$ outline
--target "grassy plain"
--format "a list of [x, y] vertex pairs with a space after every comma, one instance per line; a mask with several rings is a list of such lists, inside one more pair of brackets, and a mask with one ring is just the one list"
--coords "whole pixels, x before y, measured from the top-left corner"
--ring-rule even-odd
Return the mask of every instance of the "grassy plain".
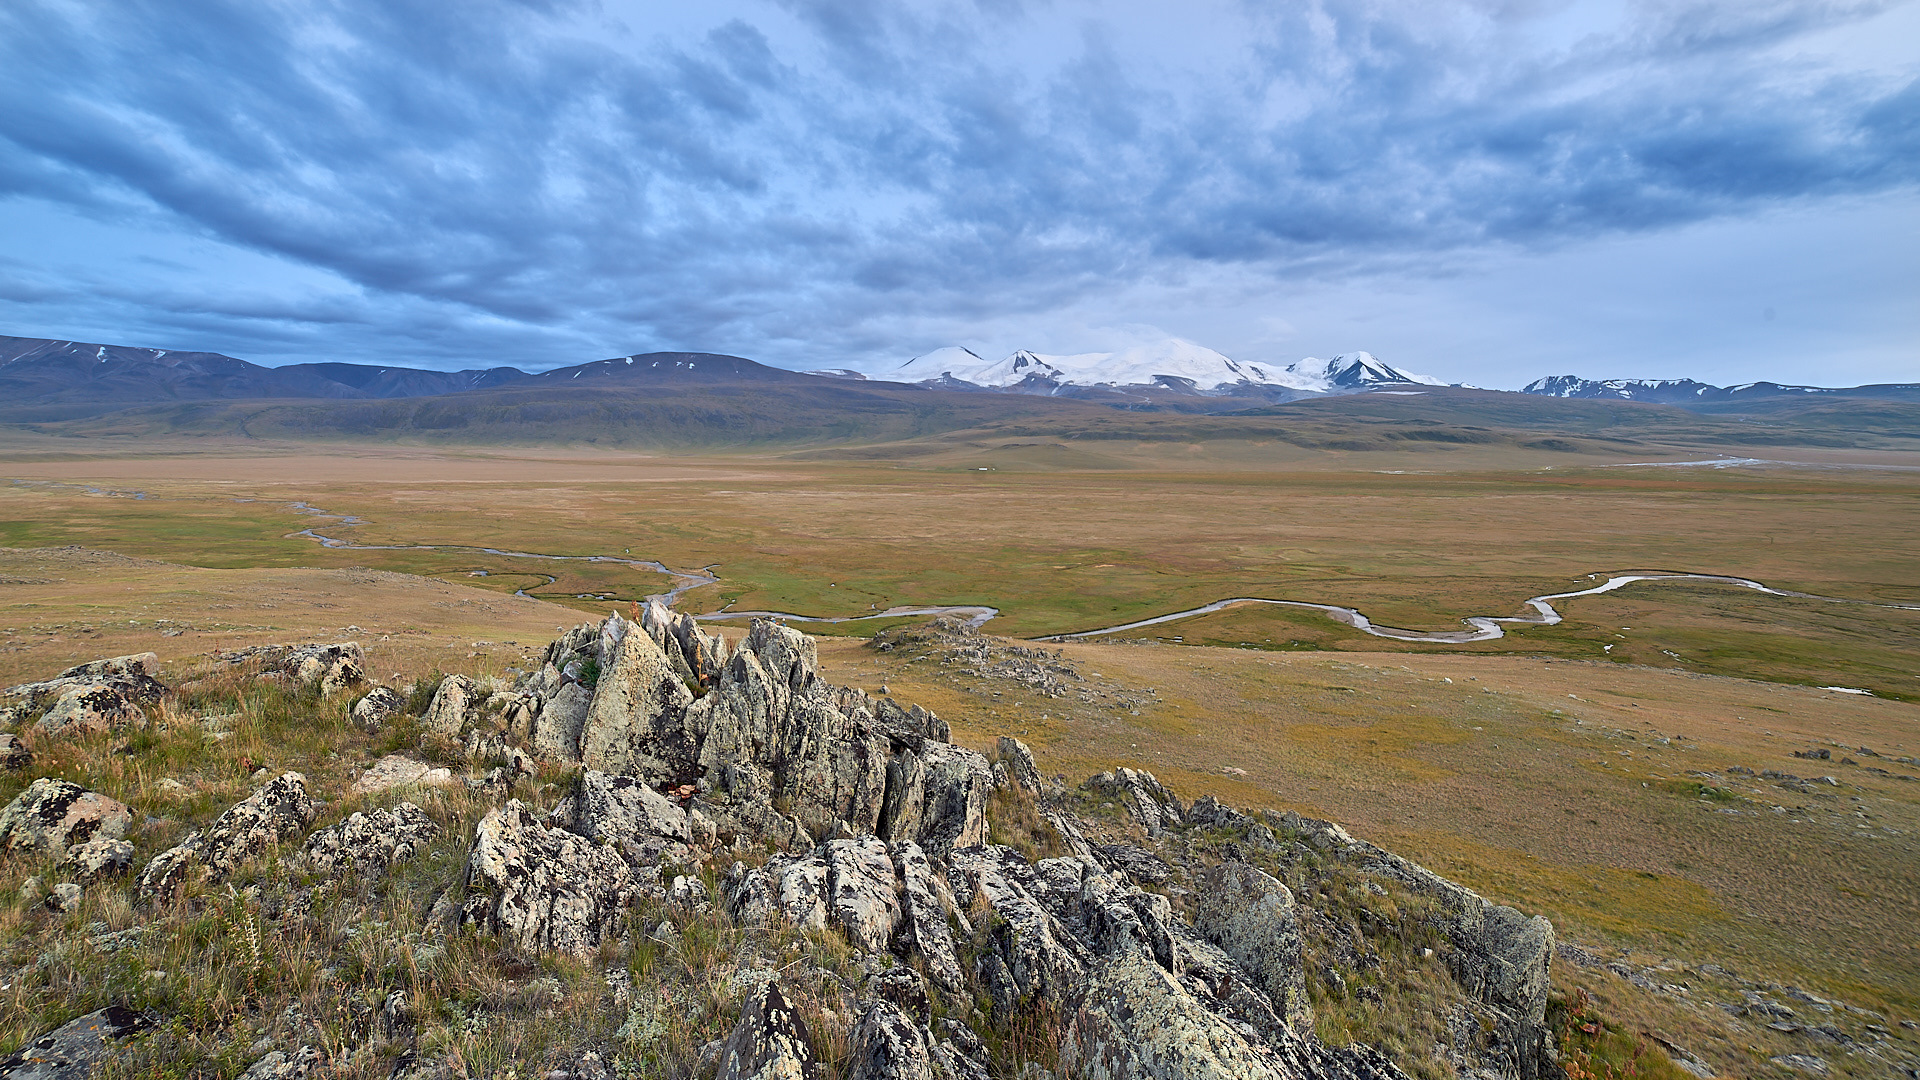
[[[170, 661], [257, 641], [357, 636], [371, 643], [375, 669], [502, 671], [566, 621], [661, 590], [666, 579], [619, 563], [529, 562], [476, 549], [657, 559], [678, 570], [712, 567], [718, 581], [683, 596], [687, 611], [760, 608], [845, 617], [901, 604], [988, 604], [1003, 610], [991, 632], [1028, 637], [1124, 622], [1237, 595], [1351, 605], [1388, 626], [1449, 630], [1465, 615], [1515, 615], [1526, 596], [1586, 588], [1596, 575], [1642, 568], [1732, 575], [1851, 602], [1782, 599], [1718, 585], [1659, 583], [1557, 604], [1568, 621], [1473, 645], [1413, 645], [1364, 636], [1310, 612], [1240, 608], [1131, 635], [1148, 643], [1077, 642], [1059, 647], [1084, 680], [1056, 699], [840, 637], [822, 651], [830, 677], [929, 704], [973, 745], [1010, 731], [1032, 742], [1044, 768], [1076, 779], [1118, 763], [1148, 767], [1182, 792], [1326, 816], [1497, 899], [1551, 915], [1564, 936], [1639, 966], [1718, 966], [1920, 1021], [1920, 781], [1907, 781], [1920, 740], [1920, 612], [1876, 605], [1920, 605], [1920, 475], [1912, 455], [1882, 449], [1769, 451], [1820, 467], [1614, 468], [1649, 458], [1442, 443], [1401, 451], [1306, 450], [1294, 443], [1109, 441], [1098, 448], [1012, 436], [903, 456], [652, 456], [583, 449], [519, 451], [146, 440], [117, 451], [102, 441], [15, 439], [0, 456], [0, 545], [31, 550], [82, 544], [135, 560], [32, 550], [0, 558], [1, 682], [41, 677], [73, 661], [152, 647]], [[1743, 1076], [1801, 1045], [1760, 1025], [1562, 966], [1563, 977]], [[1757, 777], [1766, 768], [1839, 780], [1808, 795]], [[310, 527], [377, 549], [329, 549], [294, 533]], [[865, 635], [886, 621], [806, 628]], [[1790, 756], [1823, 746], [1830, 762]]]

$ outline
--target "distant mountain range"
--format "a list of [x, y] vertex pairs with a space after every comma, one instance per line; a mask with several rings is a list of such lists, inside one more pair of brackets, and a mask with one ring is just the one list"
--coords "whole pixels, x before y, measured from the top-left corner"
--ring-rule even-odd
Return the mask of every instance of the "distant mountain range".
[[1330, 360], [1309, 357], [1284, 367], [1236, 360], [1211, 349], [1178, 338], [1119, 351], [1060, 355], [1021, 350], [992, 362], [961, 346], [948, 346], [912, 359], [875, 377], [844, 369], [816, 373], [852, 379], [876, 378], [918, 385], [1098, 399], [1117, 398], [1149, 403], [1156, 395], [1244, 398], [1273, 403], [1320, 395], [1358, 392], [1389, 386], [1444, 385], [1440, 380], [1390, 367], [1367, 352], [1344, 353]]
[[1559, 375], [1536, 380], [1523, 388], [1522, 393], [1564, 398], [1629, 400], [1687, 406], [1701, 404], [1783, 398], [1853, 397], [1903, 399], [1920, 400], [1920, 383], [1874, 384], [1847, 388], [1832, 388], [1759, 382], [1722, 387], [1687, 379], [1671, 380], [1593, 380], [1571, 375]]
[[[576, 388], [655, 402], [699, 398], [738, 409], [762, 390], [779, 387], [790, 404], [805, 400], [824, 417], [843, 406], [851, 417], [870, 407], [885, 413], [925, 411], [914, 395], [940, 391], [963, 395], [937, 407], [970, 416], [1008, 411], [978, 397], [1006, 395], [1157, 411], [1225, 413], [1364, 392], [1420, 395], [1447, 383], [1389, 365], [1365, 351], [1303, 360], [1284, 366], [1241, 361], [1179, 338], [1119, 351], [1060, 355], [1021, 350], [995, 362], [956, 345], [925, 353], [879, 375], [843, 369], [800, 373], [718, 353], [662, 352], [612, 358], [536, 373], [503, 366], [449, 372], [332, 362], [266, 367], [221, 354], [0, 336], [0, 421], [54, 422], [175, 404], [233, 401], [422, 401], [409, 415], [451, 411], [462, 416], [505, 393], [521, 408], [536, 400], [559, 401]], [[1872, 398], [1920, 401], [1920, 383], [1882, 384], [1842, 389], [1757, 383], [1720, 387], [1691, 380], [1593, 380], [1569, 375], [1541, 379], [1524, 387], [1524, 395], [1676, 405], [1697, 412], [1776, 411], [1822, 400]], [[778, 422], [777, 409], [755, 423]], [[367, 423], [390, 423], [389, 410]]]

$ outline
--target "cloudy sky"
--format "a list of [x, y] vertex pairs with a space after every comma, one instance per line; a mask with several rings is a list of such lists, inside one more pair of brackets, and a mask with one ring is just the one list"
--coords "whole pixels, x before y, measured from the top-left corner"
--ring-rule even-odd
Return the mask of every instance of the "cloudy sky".
[[701, 5], [587, 0], [6, 0], [0, 27], [0, 333], [224, 352], [263, 363], [318, 361], [541, 368], [663, 348], [730, 352], [789, 367], [885, 367], [942, 345], [1077, 353], [1175, 336], [1267, 363], [1363, 348], [1417, 372], [1507, 388], [1548, 373], [1850, 384], [1920, 376], [1920, 2], [1479, 0], [1465, 2], [712, 0]]

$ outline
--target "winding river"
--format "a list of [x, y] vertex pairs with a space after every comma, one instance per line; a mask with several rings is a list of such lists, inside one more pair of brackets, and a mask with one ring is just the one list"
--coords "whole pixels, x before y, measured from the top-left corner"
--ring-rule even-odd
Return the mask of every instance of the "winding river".
[[[1564, 620], [1551, 601], [1603, 594], [1640, 582], [1692, 581], [1735, 586], [1771, 596], [1920, 612], [1920, 604], [1883, 604], [1772, 588], [1760, 582], [1736, 576], [1658, 571], [1638, 571], [1610, 576], [1601, 584], [1587, 589], [1541, 595], [1523, 601], [1524, 613], [1512, 616], [1472, 616], [1460, 620], [1468, 630], [1417, 631], [1375, 624], [1365, 614], [1352, 607], [1257, 597], [1231, 597], [1197, 607], [1111, 626], [1035, 638], [1050, 643], [1088, 639], [1169, 623], [1247, 605], [1269, 605], [1319, 611], [1336, 622], [1370, 635], [1405, 642], [1462, 644], [1503, 638], [1506, 625], [1556, 625]], [[710, 566], [691, 571], [674, 571], [659, 561], [607, 555], [556, 555], [460, 544], [361, 544], [319, 532], [315, 526], [286, 535], [313, 540], [328, 548], [356, 550], [410, 550], [470, 552], [515, 559], [615, 563], [667, 576], [671, 586], [664, 592], [646, 597], [671, 605], [691, 589], [721, 581]], [[760, 610], [723, 610], [694, 616], [702, 621], [762, 618], [832, 624], [902, 617], [957, 615], [977, 629], [1000, 614], [1000, 608], [972, 605], [903, 605], [855, 616], [824, 616]], [[340, 527], [365, 524], [351, 515], [334, 514], [303, 503], [293, 503], [295, 512], [334, 519]]]

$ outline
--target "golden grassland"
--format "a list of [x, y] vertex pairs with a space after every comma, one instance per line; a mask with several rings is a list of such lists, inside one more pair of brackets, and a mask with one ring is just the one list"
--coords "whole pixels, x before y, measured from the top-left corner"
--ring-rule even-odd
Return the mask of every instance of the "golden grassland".
[[[1515, 615], [1524, 597], [1588, 587], [1589, 575], [1643, 568], [1727, 574], [1864, 604], [1782, 599], [1715, 585], [1660, 583], [1558, 604], [1568, 621], [1473, 645], [1408, 645], [1360, 635], [1311, 612], [1240, 608], [1135, 634], [1147, 644], [1084, 641], [1058, 646], [1084, 679], [1058, 699], [840, 637], [822, 643], [828, 677], [928, 704], [972, 746], [1009, 731], [1031, 742], [1043, 768], [1077, 780], [1118, 763], [1151, 769], [1182, 793], [1321, 815], [1499, 900], [1550, 915], [1564, 935], [1637, 964], [1715, 962], [1748, 978], [1786, 981], [1900, 1018], [1920, 1018], [1920, 786], [1894, 758], [1920, 755], [1920, 613], [1869, 606], [1920, 602], [1920, 473], [1852, 469], [1652, 470], [1554, 466], [1473, 450], [1302, 458], [1296, 446], [1256, 467], [1187, 468], [1220, 447], [1103, 447], [1120, 467], [977, 465], [723, 457], [697, 459], [611, 454], [208, 445], [112, 455], [14, 445], [0, 465], [0, 543], [20, 550], [82, 545], [138, 558], [23, 550], [0, 557], [0, 681], [40, 678], [76, 660], [152, 648], [170, 662], [245, 643], [356, 637], [369, 645], [370, 671], [505, 671], [563, 624], [660, 590], [665, 579], [613, 563], [529, 564], [472, 550], [337, 550], [288, 535], [311, 525], [362, 544], [437, 544], [658, 559], [680, 570], [712, 565], [720, 581], [684, 596], [685, 609], [756, 608], [848, 616], [900, 603], [989, 604], [1003, 609], [991, 632], [1026, 636], [1117, 623], [1241, 594], [1356, 606], [1384, 625], [1448, 630], [1464, 615]], [[1679, 1038], [1786, 1053], [1775, 1035], [1647, 995], [1608, 974], [1560, 968], [1561, 990]], [[1809, 796], [1730, 768], [1836, 778]], [[297, 502], [361, 519], [351, 527], [291, 508]], [[807, 627], [811, 631], [870, 633], [884, 622]], [[1833, 685], [1871, 689], [1876, 698], [1818, 689]], [[1791, 757], [1822, 746], [1830, 762]]]

